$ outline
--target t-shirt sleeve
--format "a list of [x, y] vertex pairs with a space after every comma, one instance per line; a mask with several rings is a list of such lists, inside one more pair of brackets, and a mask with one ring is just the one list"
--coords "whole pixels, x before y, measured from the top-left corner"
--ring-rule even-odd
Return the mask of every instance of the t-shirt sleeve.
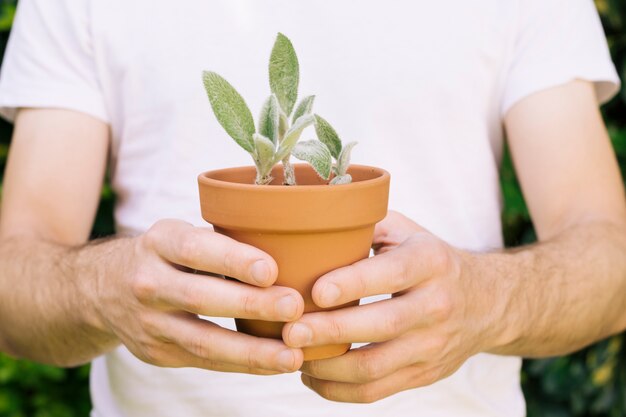
[[614, 96], [619, 90], [620, 81], [610, 56], [607, 43], [599, 17], [592, 0], [519, 0], [519, 6], [516, 35], [501, 102], [501, 111], [503, 116], [517, 102], [530, 94], [577, 79], [587, 80], [594, 83], [599, 103], [604, 103]]
[[14, 119], [17, 108], [25, 107], [44, 108], [60, 108], [83, 112], [106, 122], [109, 120], [97, 74], [91, 35], [89, 8], [90, 0], [20, 0], [4, 58], [0, 72], [0, 115], [10, 121]]

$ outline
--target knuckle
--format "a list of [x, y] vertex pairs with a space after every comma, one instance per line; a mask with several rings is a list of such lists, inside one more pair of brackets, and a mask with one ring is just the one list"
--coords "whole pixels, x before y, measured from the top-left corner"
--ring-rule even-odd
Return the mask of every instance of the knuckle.
[[402, 314], [399, 312], [393, 312], [390, 314], [386, 315], [382, 323], [383, 328], [379, 330], [378, 334], [388, 337], [392, 337], [402, 332], [405, 327], [407, 322], [404, 314]]
[[341, 341], [345, 339], [346, 331], [343, 324], [335, 319], [332, 319], [327, 322], [328, 327], [328, 333], [330, 337], [331, 341]]
[[[353, 280], [356, 291], [360, 294], [365, 294], [369, 293], [370, 289], [370, 284], [367, 279], [368, 273], [368, 268], [366, 262], [359, 262], [353, 266], [352, 272], [352, 276], [357, 278]], [[331, 282], [336, 286], [341, 288], [342, 280], [339, 280]], [[343, 271], [347, 271], [345, 268]]]
[[434, 362], [445, 352], [446, 342], [445, 338], [439, 336], [437, 337], [432, 337], [424, 341], [422, 348], [422, 354], [425, 360], [430, 362]]
[[356, 363], [357, 379], [361, 382], [369, 382], [380, 379], [385, 376], [385, 366], [380, 355], [370, 352], [362, 352], [365, 354], [360, 355]]
[[453, 310], [453, 302], [451, 297], [448, 292], [443, 290], [439, 290], [433, 295], [429, 298], [428, 305], [428, 312], [434, 321], [438, 322], [442, 322], [447, 320], [451, 317]]
[[307, 374], [314, 377], [319, 377], [321, 369], [319, 361], [315, 360], [311, 361], [309, 361], [305, 362], [306, 371], [306, 375]]
[[313, 382], [313, 388], [321, 397], [332, 401], [336, 401], [341, 399], [339, 396], [337, 391], [333, 389], [333, 384], [326, 382]]
[[219, 370], [219, 363], [213, 360], [202, 358], [198, 358], [194, 366], [195, 366], [199, 368], [210, 370]]
[[163, 220], [160, 220], [151, 226], [142, 236], [142, 241], [145, 247], [154, 248], [159, 240], [161, 233], [161, 229], [163, 226]]
[[240, 295], [239, 304], [242, 314], [246, 316], [246, 318], [250, 318], [259, 316], [263, 309], [260, 309], [257, 297], [253, 296], [254, 295], [247, 293]]
[[361, 403], [368, 404], [378, 401], [381, 397], [381, 396], [377, 389], [372, 386], [367, 384], [357, 387], [357, 402]]
[[438, 369], [430, 369], [421, 373], [415, 380], [413, 385], [416, 387], [423, 387], [431, 385], [439, 380], [439, 373]]
[[265, 369], [268, 367], [264, 360], [262, 359], [259, 351], [251, 348], [247, 348], [245, 356], [245, 366], [255, 369]]
[[153, 275], [142, 269], [140, 269], [132, 275], [130, 286], [133, 296], [137, 299], [143, 302], [149, 302], [154, 300], [156, 296], [158, 288]]
[[158, 347], [155, 343], [146, 343], [142, 348], [142, 360], [150, 364], [158, 366], [166, 366], [166, 362], [163, 357], [162, 353]]
[[231, 248], [225, 251], [222, 258], [222, 267], [224, 275], [226, 275], [232, 278], [237, 278], [235, 279], [243, 278], [239, 272], [242, 262], [241, 257], [241, 253], [237, 252]]
[[181, 291], [182, 301], [185, 310], [197, 314], [202, 314], [206, 310], [204, 306], [206, 298], [196, 287], [196, 282], [190, 280], [181, 286]]
[[406, 289], [411, 279], [409, 268], [407, 262], [390, 262], [390, 276], [388, 281], [391, 287], [391, 292], [397, 292]]
[[154, 319], [150, 313], [144, 312], [139, 312], [137, 316], [138, 323], [144, 333], [151, 336], [155, 336], [159, 335], [160, 331], [159, 327]]
[[194, 233], [188, 233], [182, 240], [178, 248], [178, 256], [180, 260], [183, 264], [189, 264], [194, 262], [198, 257], [198, 244], [197, 239]]
[[147, 247], [155, 248], [162, 241], [164, 237], [167, 237], [168, 231], [181, 223], [180, 221], [171, 219], [162, 219], [155, 222], [142, 236], [144, 242]]
[[211, 333], [207, 331], [199, 332], [188, 340], [186, 348], [190, 352], [196, 356], [201, 358], [208, 359], [212, 358], [213, 353], [211, 348], [212, 344], [212, 340]]
[[449, 269], [451, 262], [451, 256], [450, 251], [446, 243], [440, 240], [433, 237], [432, 244], [431, 242], [430, 260], [433, 271], [440, 273], [445, 273]]

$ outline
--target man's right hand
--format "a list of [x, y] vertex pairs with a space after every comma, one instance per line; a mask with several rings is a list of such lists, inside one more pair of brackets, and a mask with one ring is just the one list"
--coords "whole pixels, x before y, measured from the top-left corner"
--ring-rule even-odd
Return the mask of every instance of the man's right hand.
[[[100, 195], [110, 140], [110, 129], [107, 124], [83, 113], [59, 109], [22, 109], [18, 113], [2, 191], [0, 225], [0, 350], [16, 356], [60, 366], [73, 366], [84, 363], [122, 343], [141, 360], [157, 365], [171, 367], [191, 367], [263, 374], [295, 371], [302, 363], [302, 350], [289, 348], [280, 341], [258, 338], [224, 329], [197, 316], [237, 317], [281, 321], [294, 321], [303, 313], [303, 299], [294, 289], [272, 286], [277, 276], [277, 264], [266, 253], [218, 234], [207, 228], [197, 228], [181, 221], [161, 220], [144, 234], [133, 238], [119, 238], [87, 243]], [[208, 275], [204, 272], [236, 278], [239, 282]]]
[[[195, 367], [219, 371], [270, 374], [295, 371], [300, 368], [303, 359], [302, 350], [287, 347], [282, 341], [255, 337], [223, 328], [197, 316], [232, 317], [276, 321], [294, 321], [303, 314], [304, 302], [298, 291], [284, 287], [272, 286], [277, 277], [277, 265], [269, 255], [251, 246], [237, 242], [208, 228], [199, 228], [178, 220], [162, 220], [153, 225], [146, 233], [135, 238], [121, 239], [114, 243], [116, 247], [98, 275], [94, 302], [101, 320], [135, 356], [148, 363], [166, 367]], [[241, 282], [227, 280], [218, 275], [235, 278]]]

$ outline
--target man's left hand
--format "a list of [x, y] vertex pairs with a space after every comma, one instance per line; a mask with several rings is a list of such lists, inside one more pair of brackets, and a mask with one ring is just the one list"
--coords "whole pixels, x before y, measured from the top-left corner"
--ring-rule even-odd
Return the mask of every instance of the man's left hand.
[[373, 295], [392, 294], [392, 298], [374, 303], [327, 312], [309, 313], [297, 321], [286, 325], [283, 331], [283, 339], [290, 347], [300, 347], [340, 343], [371, 343], [335, 358], [306, 362], [301, 369], [303, 383], [326, 399], [345, 402], [373, 402], [404, 390], [429, 385], [452, 374], [471, 356], [483, 350], [489, 326], [485, 319], [490, 307], [484, 296], [491, 291], [484, 291], [463, 272], [472, 255], [453, 248], [412, 221], [398, 213], [390, 212], [384, 221], [377, 225], [374, 238], [375, 256], [326, 274], [317, 281], [313, 289], [313, 300], [321, 307], [332, 307]]

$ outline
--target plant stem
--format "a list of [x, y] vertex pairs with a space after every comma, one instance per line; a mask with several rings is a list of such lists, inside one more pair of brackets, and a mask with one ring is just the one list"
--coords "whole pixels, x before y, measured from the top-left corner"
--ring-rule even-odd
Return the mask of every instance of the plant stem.
[[284, 171], [284, 180], [283, 184], [286, 185], [296, 185], [296, 181], [294, 169], [289, 160], [289, 154], [287, 157], [282, 160], [283, 167]]
[[262, 176], [258, 174], [255, 181], [256, 185], [266, 185], [270, 184], [273, 179], [273, 178], [271, 175], [267, 174]]

